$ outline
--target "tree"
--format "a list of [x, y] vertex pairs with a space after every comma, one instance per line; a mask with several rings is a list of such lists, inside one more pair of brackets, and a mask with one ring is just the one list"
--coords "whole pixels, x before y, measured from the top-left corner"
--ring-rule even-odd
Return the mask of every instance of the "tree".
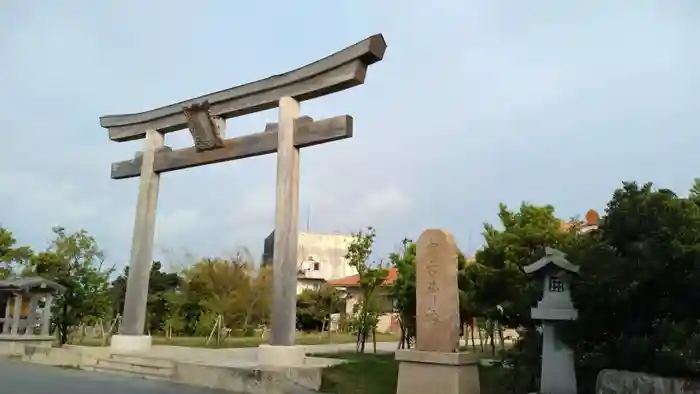
[[542, 282], [524, 273], [522, 268], [537, 259], [547, 246], [565, 249], [577, 241], [580, 222], [572, 221], [566, 225], [554, 215], [554, 207], [549, 205], [539, 206], [523, 203], [517, 211], [510, 211], [504, 203], [499, 205], [500, 230], [488, 223], [484, 225], [485, 246], [476, 253], [475, 263], [466, 265], [460, 273], [461, 314], [463, 321], [470, 315], [482, 317], [486, 324], [486, 333], [491, 345], [491, 352], [496, 354], [495, 339], [496, 332], [502, 340], [502, 327], [520, 328], [521, 338], [508, 356], [509, 362], [516, 367], [511, 385], [527, 392], [536, 390], [536, 378], [539, 374], [541, 342], [540, 335], [536, 329], [537, 323], [530, 318], [530, 309], [541, 298]]
[[0, 227], [0, 279], [5, 279], [13, 275], [20, 266], [28, 261], [33, 255], [31, 248], [24, 246], [20, 247], [16, 246], [16, 240], [11, 232], [4, 228]]
[[239, 331], [246, 335], [251, 335], [256, 327], [268, 319], [270, 311], [271, 277], [271, 267], [263, 267], [256, 270], [250, 262], [244, 259], [240, 254], [233, 259], [207, 258], [201, 260], [183, 273], [184, 279], [182, 286], [177, 290], [177, 295], [169, 295], [168, 311], [178, 311], [185, 314], [189, 330], [201, 332], [205, 327], [213, 325], [218, 315], [222, 318], [225, 326]]
[[694, 199], [700, 199], [700, 178], [695, 178], [692, 186], [689, 193], [689, 198]]
[[[324, 286], [317, 290], [307, 289], [297, 296], [297, 328], [303, 331], [322, 331], [325, 327], [327, 322], [330, 323], [330, 315], [339, 312], [340, 296], [339, 292], [335, 288], [328, 286]], [[328, 328], [330, 332], [330, 324]]]
[[97, 319], [104, 318], [110, 310], [111, 300], [109, 289], [109, 277], [114, 268], [103, 268], [104, 254], [93, 237], [85, 230], [69, 233], [62, 227], [54, 227], [53, 231], [55, 237], [48, 249], [33, 257], [28, 263], [25, 273], [38, 275], [56, 282], [64, 286], [67, 290], [55, 298], [53, 315], [58, 329], [61, 344], [68, 343], [69, 328], [82, 324], [94, 323]]
[[[521, 386], [516, 375], [512, 383], [525, 392], [535, 389], [534, 379], [540, 364], [539, 336], [534, 329], [538, 323], [528, 318], [527, 307], [534, 305], [541, 295], [541, 281], [522, 274], [521, 267], [538, 259], [544, 246], [556, 247], [566, 253], [569, 260], [581, 267], [580, 273], [572, 279], [572, 297], [579, 314], [578, 320], [561, 325], [563, 339], [574, 349], [580, 392], [592, 391], [596, 376], [602, 368], [638, 371], [667, 376], [700, 376], [700, 314], [696, 307], [700, 299], [696, 290], [700, 282], [700, 209], [698, 196], [691, 193], [691, 198], [680, 198], [670, 190], [656, 189], [649, 183], [642, 185], [630, 182], [615, 191], [596, 230], [581, 234], [577, 233], [578, 223], [565, 230], [554, 216], [552, 207], [534, 207], [524, 203], [519, 212], [508, 212], [502, 205], [500, 215], [504, 230], [496, 230], [491, 226], [485, 226], [486, 247], [477, 254], [477, 265], [468, 265], [464, 275], [474, 287], [473, 296], [476, 307], [484, 309], [487, 316], [494, 305], [503, 307], [505, 313], [498, 319], [511, 326], [521, 325], [528, 328], [524, 337], [509, 354], [509, 361], [517, 366], [513, 370], [530, 380]], [[522, 367], [529, 369], [524, 375]]]
[[[374, 334], [379, 317], [380, 309], [376, 302], [375, 291], [383, 284], [387, 277], [388, 271], [380, 265], [372, 267], [369, 262], [376, 233], [372, 227], [368, 227], [366, 232], [360, 231], [354, 234], [345, 257], [349, 265], [357, 270], [361, 295], [359, 302], [354, 307], [353, 316], [349, 324], [356, 332], [356, 348], [359, 353], [364, 353], [366, 340], [370, 333]], [[376, 343], [374, 349], [376, 353]]]
[[[272, 299], [272, 266], [261, 266], [256, 270], [251, 271], [250, 282], [250, 288], [248, 308], [246, 315], [250, 323], [267, 325], [270, 319]], [[246, 325], [247, 334], [250, 334], [250, 328]]]
[[[486, 291], [483, 287], [489, 276], [493, 274], [492, 270], [481, 264], [474, 262], [467, 265], [465, 261], [464, 267], [459, 270], [458, 282], [460, 303], [460, 322], [462, 326], [469, 325], [473, 350], [475, 350], [475, 341], [474, 330], [478, 330], [477, 319], [484, 318], [493, 307], [490, 305], [485, 305], [480, 302], [480, 298]], [[479, 331], [480, 346], [482, 351], [484, 350], [480, 332]]]
[[409, 348], [416, 332], [416, 268], [415, 264], [416, 250], [416, 244], [409, 239], [402, 240], [403, 250], [398, 253], [394, 253], [390, 254], [389, 259], [392, 265], [397, 271], [397, 276], [390, 289], [390, 296], [394, 302], [395, 308], [398, 314], [398, 319], [401, 332], [401, 338], [398, 345], [400, 349]]
[[679, 197], [670, 190], [653, 188], [651, 182], [640, 186], [630, 181], [616, 191], [607, 206], [604, 218], [599, 225], [599, 229], [568, 250], [569, 260], [581, 266], [581, 272], [572, 284], [572, 296], [579, 313], [578, 321], [568, 326], [566, 339], [575, 351], [582, 389], [591, 388], [600, 369], [607, 368], [637, 371], [669, 376], [700, 376], [700, 312], [697, 307], [700, 302], [700, 294], [697, 290], [700, 279], [700, 208], [695, 201]]
[[[148, 294], [146, 328], [149, 332], [154, 332], [161, 329], [167, 316], [167, 305], [166, 294], [175, 290], [180, 284], [181, 279], [178, 273], [168, 273], [162, 271], [162, 265], [160, 261], [153, 261], [149, 276], [149, 287]], [[113, 312], [123, 314], [126, 291], [126, 287], [129, 270], [128, 265], [124, 270], [123, 274], [119, 275], [111, 284], [113, 305]]]
[[477, 266], [469, 268], [468, 276], [474, 289], [471, 294], [475, 307], [489, 319], [497, 321], [503, 325], [515, 328], [519, 326], [533, 328], [533, 323], [529, 316], [531, 306], [537, 301], [541, 291], [541, 283], [524, 274], [522, 268], [532, 262], [534, 257], [548, 246], [562, 248], [576, 240], [579, 223], [575, 221], [565, 229], [561, 220], [554, 215], [554, 209], [551, 205], [539, 206], [523, 203], [518, 211], [509, 211], [506, 205], [500, 203], [498, 215], [503, 229], [499, 230], [491, 224], [484, 224], [484, 232], [485, 246], [475, 255]]
[[184, 307], [186, 304], [183, 299], [183, 294], [179, 288], [165, 294], [164, 297], [166, 301], [166, 313], [162, 323], [161, 329], [165, 333], [166, 338], [170, 338], [172, 334], [185, 333], [188, 331], [188, 315]]

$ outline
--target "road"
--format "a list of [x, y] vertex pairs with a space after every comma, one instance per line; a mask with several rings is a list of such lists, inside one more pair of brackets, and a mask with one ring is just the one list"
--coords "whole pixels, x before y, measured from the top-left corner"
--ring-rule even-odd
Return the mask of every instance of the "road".
[[61, 368], [35, 364], [6, 359], [0, 359], [0, 392], [5, 393], [38, 394], [54, 394], [58, 393], [75, 394], [218, 394], [229, 393], [225, 391], [194, 387], [163, 381], [140, 379], [124, 376]]
[[[0, 393], [43, 394], [67, 393], [74, 394], [218, 394], [231, 393], [227, 391], [217, 390], [183, 385], [165, 381], [143, 379], [134, 377], [63, 368], [29, 363], [0, 357]], [[225, 359], [253, 360], [258, 356], [255, 348], [241, 348], [239, 349], [221, 349], [213, 352], [221, 352]], [[354, 351], [356, 344], [307, 345], [307, 353], [329, 353], [341, 351]], [[159, 346], [154, 348], [170, 353], [186, 351], [190, 359], [196, 359], [200, 352], [207, 358], [213, 358], [212, 350], [193, 348], [186, 348], [174, 346]], [[377, 351], [392, 351], [396, 349], [396, 342], [381, 342], [377, 344]], [[307, 393], [310, 391], [299, 388], [298, 393]], [[371, 351], [373, 344], [369, 343], [366, 347]], [[236, 357], [230, 358], [234, 352]]]

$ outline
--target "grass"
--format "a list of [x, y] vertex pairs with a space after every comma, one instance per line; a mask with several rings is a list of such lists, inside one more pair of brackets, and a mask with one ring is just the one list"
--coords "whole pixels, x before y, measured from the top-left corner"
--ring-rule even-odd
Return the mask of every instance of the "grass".
[[398, 374], [398, 364], [394, 359], [394, 354], [368, 354], [346, 353], [319, 354], [320, 357], [347, 359], [351, 362], [324, 369], [322, 379], [321, 392], [339, 394], [395, 394]]
[[[394, 394], [396, 390], [398, 374], [398, 364], [395, 360], [393, 354], [360, 354], [349, 352], [345, 353], [318, 354], [315, 356], [330, 358], [341, 358], [350, 362], [325, 369], [322, 377], [321, 392], [332, 394]], [[481, 394], [509, 394], [512, 392], [504, 385], [508, 371], [500, 367], [489, 367], [479, 366]], [[485, 358], [491, 358], [491, 352], [485, 352], [480, 355]]]
[[[213, 338], [208, 345], [206, 342], [207, 337], [173, 337], [169, 339], [162, 336], [153, 336], [152, 340], [154, 345], [164, 345], [194, 347], [217, 348], [232, 348], [255, 347], [261, 344], [267, 343], [267, 338], [253, 337], [230, 337], [217, 346]], [[327, 333], [322, 334], [316, 333], [299, 333], [296, 339], [296, 343], [302, 345], [334, 344], [351, 343], [355, 343], [355, 336], [347, 333], [333, 333], [329, 341]], [[93, 346], [102, 346], [102, 339], [96, 338], [87, 338], [81, 343], [77, 340], [74, 345]], [[385, 334], [377, 334], [377, 341], [394, 341], [398, 340], [397, 335]]]
[[482, 394], [509, 394], [513, 393], [513, 389], [507, 386], [512, 379], [512, 375], [511, 377], [512, 370], [505, 369], [500, 366], [479, 366], [480, 392]]

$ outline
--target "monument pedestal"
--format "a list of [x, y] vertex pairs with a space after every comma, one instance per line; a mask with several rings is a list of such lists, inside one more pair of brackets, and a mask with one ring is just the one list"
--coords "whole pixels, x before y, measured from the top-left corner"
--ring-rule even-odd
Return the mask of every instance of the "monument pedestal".
[[268, 345], [264, 344], [258, 346], [258, 363], [261, 365], [286, 367], [301, 366], [305, 364], [306, 350], [304, 346], [286, 346]]
[[422, 394], [429, 393], [452, 394], [480, 394], [480, 387], [478, 365], [478, 358], [475, 354], [466, 352], [454, 353], [447, 353], [412, 350], [396, 350], [395, 359], [400, 362], [396, 394]]
[[144, 353], [150, 351], [152, 344], [152, 340], [151, 336], [145, 335], [113, 335], [111, 338], [110, 348], [112, 353]]

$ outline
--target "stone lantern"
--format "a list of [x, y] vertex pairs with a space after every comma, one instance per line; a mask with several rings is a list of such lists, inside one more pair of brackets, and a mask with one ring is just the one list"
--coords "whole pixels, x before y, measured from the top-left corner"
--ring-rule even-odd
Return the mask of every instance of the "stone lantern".
[[544, 281], [543, 295], [536, 307], [531, 308], [531, 318], [542, 321], [542, 332], [543, 336], [542, 349], [542, 365], [541, 372], [540, 393], [553, 394], [576, 394], [577, 387], [572, 350], [558, 338], [556, 326], [559, 321], [577, 320], [578, 312], [572, 303], [569, 284], [569, 275], [579, 271], [579, 267], [570, 263], [561, 251], [547, 247], [545, 251], [545, 256], [524, 268], [524, 272], [528, 274], [536, 273], [542, 276]]

